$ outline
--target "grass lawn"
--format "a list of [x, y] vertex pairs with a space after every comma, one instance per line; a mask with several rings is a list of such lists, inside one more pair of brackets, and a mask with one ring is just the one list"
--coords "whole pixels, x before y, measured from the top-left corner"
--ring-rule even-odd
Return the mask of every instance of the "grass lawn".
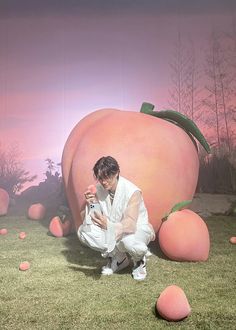
[[[216, 216], [206, 219], [211, 238], [211, 248], [209, 260], [201, 263], [183, 262], [175, 262], [166, 259], [155, 244], [151, 245], [151, 250], [153, 254], [148, 261], [148, 279], [142, 282], [137, 282], [132, 279], [130, 274], [131, 268], [124, 270], [122, 273], [107, 277], [100, 277], [100, 269], [106, 262], [99, 254], [81, 245], [75, 234], [65, 238], [56, 238], [49, 235], [46, 221], [42, 223], [31, 221], [23, 217], [0, 217], [0, 228], [8, 228], [8, 234], [0, 237], [0, 329], [14, 330], [51, 329], [163, 329], [171, 328], [178, 329], [236, 329], [236, 245], [229, 244], [229, 238], [236, 235], [236, 218], [223, 216]], [[185, 291], [192, 309], [191, 316], [179, 322], [168, 322], [155, 315], [155, 303], [158, 296], [167, 286], [175, 283]], [[21, 261], [30, 261], [31, 269], [25, 272], [17, 270]], [[19, 240], [18, 235], [20, 231], [24, 231], [28, 234], [24, 240]]]

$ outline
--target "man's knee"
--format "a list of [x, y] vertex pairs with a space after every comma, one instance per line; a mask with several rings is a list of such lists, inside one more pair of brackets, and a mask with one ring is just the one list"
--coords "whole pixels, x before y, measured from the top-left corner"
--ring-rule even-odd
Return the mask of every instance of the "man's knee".
[[127, 237], [123, 239], [119, 242], [118, 249], [121, 251], [129, 253], [133, 258], [137, 259], [141, 259], [146, 253], [148, 249], [146, 244], [144, 242], [136, 240], [134, 237], [128, 237], [127, 235]]
[[83, 235], [82, 226], [82, 225], [78, 228], [77, 233], [77, 235], [79, 239], [82, 244], [87, 246], [86, 241]]
[[85, 245], [91, 248], [92, 249], [103, 253], [107, 251], [107, 246], [105, 233], [102, 229], [97, 226], [94, 225], [86, 226], [81, 225], [78, 230], [77, 233], [79, 240]]

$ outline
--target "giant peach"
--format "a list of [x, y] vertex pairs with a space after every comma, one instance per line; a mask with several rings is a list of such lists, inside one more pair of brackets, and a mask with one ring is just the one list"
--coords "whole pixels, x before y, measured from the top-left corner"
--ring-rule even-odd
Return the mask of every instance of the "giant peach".
[[161, 220], [166, 213], [170, 211], [173, 205], [184, 200], [193, 199], [198, 178], [199, 162], [196, 146], [188, 133], [180, 127], [171, 122], [148, 114], [114, 109], [102, 109], [94, 112], [85, 117], [75, 126], [67, 140], [62, 154], [62, 169], [65, 189], [75, 225], [77, 229], [82, 222], [80, 214], [84, 207], [85, 203], [83, 194], [93, 177], [92, 170], [95, 163], [100, 157], [110, 155], [117, 159], [122, 175], [141, 188], [146, 205], [148, 210], [150, 221], [157, 232], [161, 224]]

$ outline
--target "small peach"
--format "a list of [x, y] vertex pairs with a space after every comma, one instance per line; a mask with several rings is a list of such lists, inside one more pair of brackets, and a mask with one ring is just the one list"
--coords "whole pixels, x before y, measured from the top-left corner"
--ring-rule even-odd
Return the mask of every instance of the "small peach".
[[157, 300], [156, 305], [156, 309], [160, 316], [169, 321], [177, 321], [181, 320], [189, 315], [191, 311], [191, 307], [190, 306], [187, 298], [183, 290], [179, 287], [175, 285], [170, 285], [164, 289]]
[[19, 269], [19, 270], [24, 271], [28, 270], [30, 267], [30, 266], [29, 262], [25, 261], [21, 263], [20, 262]]
[[4, 228], [0, 230], [0, 235], [6, 235], [8, 232], [6, 228]]
[[230, 243], [235, 244], [236, 244], [236, 236], [235, 238], [234, 236], [230, 238]]
[[96, 186], [92, 184], [93, 185], [89, 185], [87, 189], [89, 190], [91, 194], [95, 195], [97, 191], [97, 190]]
[[45, 216], [46, 210], [45, 206], [40, 203], [36, 203], [31, 205], [28, 210], [28, 218], [34, 220], [42, 220]]
[[24, 232], [20, 232], [19, 235], [20, 240], [21, 239], [25, 239], [26, 235], [26, 233]]
[[61, 220], [59, 216], [56, 216], [52, 218], [49, 226], [49, 230], [53, 236], [58, 237], [63, 237], [63, 228]]

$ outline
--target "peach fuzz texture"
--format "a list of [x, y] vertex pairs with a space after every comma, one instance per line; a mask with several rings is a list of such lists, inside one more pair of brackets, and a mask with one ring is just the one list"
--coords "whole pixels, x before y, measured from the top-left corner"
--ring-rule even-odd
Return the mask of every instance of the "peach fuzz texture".
[[165, 120], [141, 113], [111, 109], [104, 109], [93, 112], [81, 120], [72, 131], [65, 145], [62, 158], [62, 170], [66, 193], [72, 213], [76, 229], [82, 222], [80, 214], [84, 207], [84, 192], [91, 183], [93, 176], [92, 170], [95, 163], [100, 157], [109, 155], [117, 159], [121, 170], [121, 175], [125, 177], [141, 188], [148, 211], [150, 220], [157, 233], [163, 217], [175, 204], [193, 197], [196, 187], [199, 169], [199, 163], [197, 151], [188, 134], [181, 128]]
[[0, 189], [0, 216], [2, 215], [6, 215], [8, 211], [9, 201], [9, 195], [7, 191], [1, 188]]
[[198, 215], [194, 212], [190, 210], [183, 210], [174, 212], [169, 215], [167, 220], [163, 222], [159, 231], [158, 235], [160, 247], [163, 252], [166, 256], [172, 260], [179, 261], [205, 261], [208, 259], [210, 247], [210, 241], [209, 232], [207, 227], [203, 219]]
[[191, 308], [189, 304], [188, 300], [183, 290], [179, 287], [175, 285], [170, 285], [164, 289], [157, 300], [156, 304], [156, 308], [161, 317], [169, 321], [178, 321], [188, 316], [191, 312]]

